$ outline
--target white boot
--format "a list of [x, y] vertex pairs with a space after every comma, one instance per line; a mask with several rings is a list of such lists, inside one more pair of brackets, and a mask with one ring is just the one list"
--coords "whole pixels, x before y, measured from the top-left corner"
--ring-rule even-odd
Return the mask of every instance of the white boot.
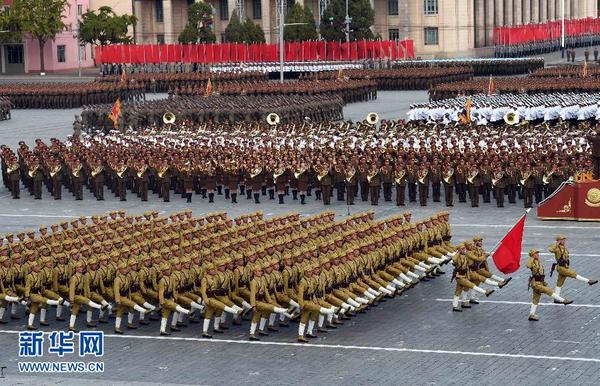
[[289, 304], [294, 307], [299, 309], [300, 307], [300, 305], [295, 301], [291, 299], [290, 298]]
[[225, 306], [224, 311], [232, 314], [237, 314], [240, 313], [236, 310], [228, 306]]
[[[318, 317], [318, 328], [322, 328], [324, 323], [325, 318], [324, 317], [324, 316], [320, 314]], [[330, 316], [329, 314], [328, 316]]]
[[267, 320], [266, 318], [262, 318], [261, 316], [259, 326], [259, 331], [264, 331], [264, 330]]
[[322, 314], [332, 314], [334, 313], [332, 309], [328, 308], [320, 307], [319, 313], [320, 312]]
[[76, 315], [71, 315], [70, 317], [69, 326], [71, 329], [75, 327], [76, 321]]
[[160, 332], [162, 333], [166, 333], [167, 322], [167, 318], [161, 318], [160, 327]]
[[474, 286], [473, 289], [474, 290], [482, 294], [486, 294], [486, 291], [483, 289], [477, 286]]
[[257, 325], [257, 323], [252, 322], [250, 328], [250, 335], [254, 335], [256, 331]]
[[242, 307], [245, 309], [251, 309], [252, 307], [247, 301], [243, 300], [242, 303]]
[[287, 309], [279, 307], [274, 307], [274, 312], [280, 314], [282, 314], [287, 313]]
[[128, 315], [128, 325], [132, 325], [134, 320], [134, 314], [131, 312], [129, 312]]
[[409, 272], [408, 270], [407, 275], [417, 280], [421, 279], [420, 278], [420, 276], [414, 272], [410, 271]]
[[152, 311], [156, 310], [156, 307], [149, 303], [145, 302], [143, 303], [143, 307], [150, 311]]
[[47, 305], [52, 305], [54, 306], [59, 304], [60, 303], [56, 300], [48, 299], [46, 302]]
[[8, 302], [16, 302], [20, 299], [17, 297], [6, 295], [5, 297], [5, 301]]
[[577, 275], [576, 278], [576, 280], [582, 281], [588, 283], [590, 280], [580, 275]]
[[91, 324], [92, 320], [93, 315], [91, 310], [87, 310], [86, 315], [86, 322]]
[[28, 320], [28, 324], [29, 326], [33, 326], [33, 324], [35, 320], [35, 314], [31, 313], [30, 312]]
[[564, 298], [560, 297], [555, 291], [551, 296], [553, 299], [558, 301], [559, 302], [564, 302]]
[[184, 308], [179, 305], [176, 306], [176, 311], [185, 315], [187, 315], [191, 312], [190, 311]]
[[531, 306], [530, 310], [530, 314], [528, 315], [533, 316], [536, 314], [537, 305], [532, 303]]
[[140, 313], [144, 313], [148, 311], [147, 310], [136, 304], [134, 307], [134, 310], [140, 312]]
[[556, 287], [554, 291], [554, 295], [555, 294], [558, 296], [560, 296], [561, 291], [561, 287], [557, 286]]
[[405, 286], [405, 284], [401, 282], [401, 281], [397, 279], [393, 279], [393, 283], [398, 287], [400, 288], [404, 288]]
[[269, 325], [270, 327], [274, 327], [276, 315], [276, 313], [271, 313], [269, 316]]
[[299, 323], [298, 330], [298, 334], [301, 338], [302, 337], [304, 336], [304, 332], [306, 327], [306, 325], [302, 323]]
[[210, 319], [204, 319], [203, 324], [203, 333], [207, 333], [209, 328], [210, 323]]
[[495, 287], [499, 287], [498, 283], [492, 280], [488, 279], [487, 278], [484, 282], [484, 283]]
[[459, 296], [454, 295], [456, 296], [453, 297], [452, 304], [452, 305], [454, 309], [458, 309], [459, 304], [459, 300], [460, 300]]
[[220, 324], [221, 320], [220, 317], [216, 316], [214, 318], [214, 330], [220, 330]]
[[315, 322], [313, 320], [309, 320], [308, 323], [308, 328], [307, 333], [311, 335], [313, 334], [313, 330]]
[[201, 311], [205, 308], [204, 307], [198, 303], [197, 303], [193, 301], [190, 303], [190, 307], [198, 310]]
[[89, 306], [96, 309], [101, 309], [102, 307], [101, 305], [92, 301], [90, 301], [86, 304]]
[[345, 301], [352, 306], [357, 308], [360, 307], [360, 304], [356, 301], [350, 298], [349, 298]]
[[177, 328], [177, 323], [179, 320], [179, 314], [178, 312], [174, 312], [172, 318], [171, 323], [171, 327], [173, 328]]

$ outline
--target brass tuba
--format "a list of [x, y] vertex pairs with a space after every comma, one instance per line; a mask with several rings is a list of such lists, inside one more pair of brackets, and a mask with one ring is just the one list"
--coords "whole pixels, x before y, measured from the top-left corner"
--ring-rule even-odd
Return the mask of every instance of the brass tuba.
[[166, 124], [173, 124], [176, 120], [176, 115], [171, 112], [166, 112], [163, 116], [163, 122]]
[[268, 124], [272, 126], [276, 125], [280, 123], [280, 118], [278, 114], [274, 113], [269, 113], [271, 114], [268, 114], [266, 119]]
[[518, 123], [518, 119], [516, 114], [514, 111], [510, 111], [506, 113], [503, 118], [505, 123], [509, 125], [514, 125]]
[[368, 124], [372, 125], [376, 125], [379, 120], [379, 117], [377, 113], [373, 112], [372, 112], [368, 114], [366, 119]]

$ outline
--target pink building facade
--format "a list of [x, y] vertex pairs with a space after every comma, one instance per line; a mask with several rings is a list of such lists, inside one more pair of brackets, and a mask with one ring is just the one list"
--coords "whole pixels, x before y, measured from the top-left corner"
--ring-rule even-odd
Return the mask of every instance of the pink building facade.
[[[56, 35], [55, 39], [47, 42], [44, 48], [44, 61], [46, 73], [74, 70], [78, 69], [80, 62], [82, 68], [94, 66], [91, 45], [81, 46], [78, 55], [78, 41], [77, 37], [78, 21], [89, 8], [89, 0], [69, 0], [67, 7], [65, 8], [63, 21], [66, 26], [65, 30]], [[21, 44], [4, 44], [0, 46], [0, 69], [2, 74], [12, 74], [35, 73], [40, 71], [40, 62], [39, 45], [37, 41], [26, 37]], [[4, 5], [10, 5], [13, 0], [4, 0]]]

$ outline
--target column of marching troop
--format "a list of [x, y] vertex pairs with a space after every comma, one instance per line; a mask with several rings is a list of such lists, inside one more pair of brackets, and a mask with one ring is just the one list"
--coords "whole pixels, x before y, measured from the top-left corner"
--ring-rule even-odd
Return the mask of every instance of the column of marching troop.
[[84, 217], [51, 225], [51, 231], [41, 225], [38, 235], [34, 230], [7, 235], [0, 246], [0, 322], [6, 323], [5, 313], [18, 320], [23, 308], [28, 316], [28, 329], [36, 329], [35, 320], [39, 313], [40, 325], [48, 325], [48, 309], [56, 306], [56, 320], [65, 320], [65, 308], [70, 307], [69, 329], [75, 331], [78, 313], [85, 309], [87, 327], [93, 327], [114, 317], [114, 332], [122, 333], [123, 319], [127, 318], [126, 328], [135, 329], [136, 313], [140, 324], [147, 324], [149, 319], [160, 319], [160, 333], [167, 336], [170, 317], [170, 331], [178, 331], [186, 322], [202, 324], [202, 336], [210, 339], [211, 333], [221, 333], [227, 329], [228, 314], [234, 324], [250, 318], [250, 339], [255, 340], [278, 327], [288, 327], [290, 319], [299, 321], [298, 338], [300, 342], [335, 328], [345, 320], [411, 288], [419, 281], [425, 281], [444, 273], [439, 267], [450, 261], [456, 249], [451, 243], [447, 212], [442, 212], [418, 223], [412, 223], [410, 213], [376, 221], [371, 211], [335, 221], [332, 211], [301, 219], [296, 213], [263, 220], [261, 211], [229, 220], [226, 213], [215, 213], [196, 219], [189, 210], [160, 218], [157, 212], [147, 212], [142, 216], [131, 216], [122, 211], [111, 211], [108, 215]]

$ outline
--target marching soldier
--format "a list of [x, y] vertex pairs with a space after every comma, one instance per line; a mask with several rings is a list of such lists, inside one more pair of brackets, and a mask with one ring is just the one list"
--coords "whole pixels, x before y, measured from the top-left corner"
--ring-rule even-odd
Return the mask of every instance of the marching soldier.
[[505, 190], [507, 178], [504, 172], [499, 164], [497, 164], [494, 169], [492, 176], [491, 182], [497, 204], [497, 207], [504, 207], [504, 200]]
[[539, 258], [539, 249], [531, 249], [529, 253], [529, 258], [526, 266], [531, 270], [531, 275], [529, 279], [529, 287], [533, 289], [533, 294], [531, 307], [528, 320], [533, 321], [538, 321], [539, 319], [536, 313], [537, 307], [542, 294], [545, 294], [552, 297], [555, 302], [567, 305], [572, 303], [573, 301], [561, 297], [558, 293], [554, 292], [550, 289], [545, 281], [544, 267]]
[[475, 165], [471, 165], [468, 170], [466, 177], [472, 207], [479, 207], [479, 192], [481, 185], [481, 178], [479, 174], [479, 171]]
[[405, 204], [406, 181], [405, 176], [406, 178], [406, 173], [404, 165], [401, 161], [396, 166], [394, 172], [394, 178], [396, 189], [396, 206], [404, 206]]
[[490, 289], [485, 290], [477, 286], [469, 280], [470, 274], [470, 265], [467, 256], [466, 245], [463, 243], [458, 245], [458, 249], [452, 260], [455, 268], [454, 269], [451, 281], [455, 279], [457, 281], [452, 304], [453, 306], [453, 311], [458, 312], [462, 312], [461, 308], [459, 308], [459, 303], [462, 292], [468, 292], [469, 290], [473, 290], [489, 297], [494, 291]]
[[422, 162], [417, 173], [417, 177], [419, 196], [419, 201], [421, 206], [426, 206], [429, 192], [429, 182], [430, 178], [429, 171], [426, 164]]
[[453, 198], [454, 194], [453, 190], [455, 182], [455, 170], [452, 166], [448, 160], [444, 166], [443, 170], [442, 181], [443, 182], [445, 199], [446, 206], [450, 207], [453, 206]]
[[524, 169], [521, 175], [519, 182], [523, 189], [524, 205], [525, 208], [531, 208], [533, 205], [533, 197], [535, 189], [535, 182], [531, 168], [530, 164], [525, 164]]
[[367, 177], [370, 189], [371, 201], [371, 205], [378, 206], [379, 197], [381, 189], [382, 177], [379, 170], [376, 165], [372, 165], [370, 169]]
[[69, 280], [69, 298], [71, 305], [71, 313], [69, 325], [69, 330], [72, 331], [77, 332], [76, 327], [75, 329], [76, 320], [79, 310], [82, 305], [86, 305], [93, 308], [104, 310], [103, 306], [89, 299], [90, 293], [88, 278], [85, 273], [86, 264], [81, 259], [74, 264], [74, 271]]
[[566, 247], [566, 238], [563, 234], [556, 237], [556, 243], [552, 244], [548, 249], [549, 252], [554, 254], [556, 262], [553, 263], [550, 276], [551, 276], [556, 268], [558, 275], [556, 285], [554, 292], [559, 296], [562, 288], [567, 278], [573, 278], [577, 280], [585, 282], [591, 286], [599, 282], [597, 279], [589, 279], [582, 276], [570, 268], [570, 264], [569, 253]]

